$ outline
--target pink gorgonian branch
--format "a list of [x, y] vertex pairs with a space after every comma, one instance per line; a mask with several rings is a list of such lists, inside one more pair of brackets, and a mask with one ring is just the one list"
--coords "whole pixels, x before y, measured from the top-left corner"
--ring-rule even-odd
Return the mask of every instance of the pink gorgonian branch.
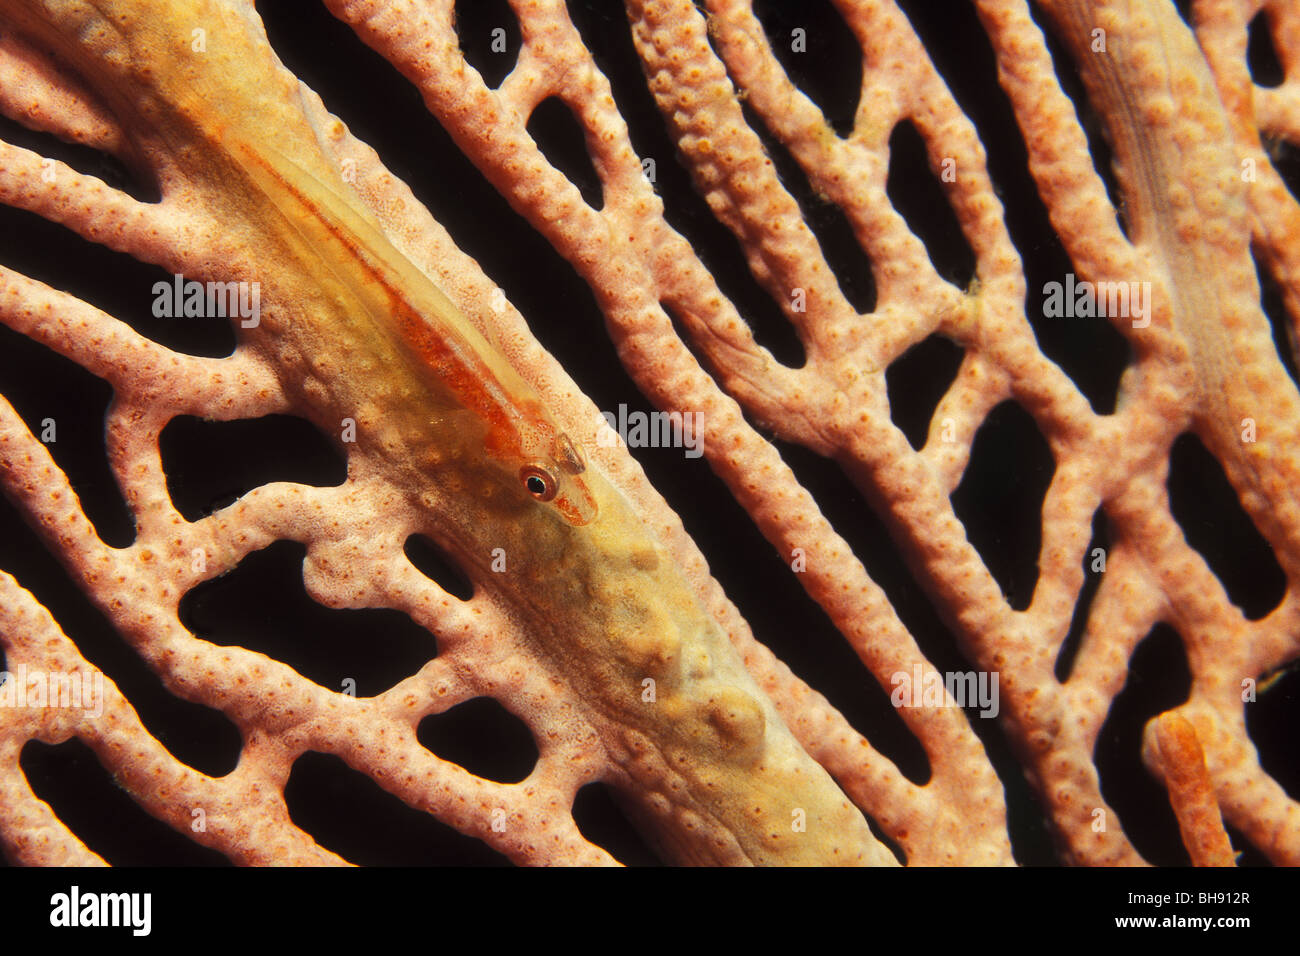
[[[987, 742], [1000, 733], [1034, 792], [1063, 863], [1140, 864], [1130, 821], [1102, 795], [1101, 738], [1145, 637], [1175, 631], [1190, 688], [1146, 726], [1141, 752], [1193, 863], [1224, 866], [1248, 848], [1276, 863], [1300, 863], [1300, 810], [1247, 732], [1249, 710], [1287, 681], [1300, 633], [1300, 395], [1286, 365], [1300, 310], [1300, 213], [1282, 158], [1300, 135], [1300, 14], [1282, 0], [1204, 0], [1185, 19], [1163, 0], [976, 0], [970, 5], [1022, 144], [1031, 196], [1004, 196], [977, 123], [942, 70], [936, 40], [894, 3], [834, 2], [807, 24], [759, 18], [744, 0], [629, 0], [620, 23], [676, 155], [640, 155], [608, 76], [562, 0], [511, 0], [503, 24], [472, 31], [451, 0], [327, 0], [325, 7], [404, 77], [463, 155], [590, 288], [625, 372], [657, 412], [599, 409], [532, 334], [548, 317], [522, 314], [393, 173], [279, 58], [247, 0], [0, 1], [0, 112], [25, 129], [110, 156], [143, 188], [136, 196], [40, 151], [0, 140], [0, 201], [159, 270], [119, 316], [15, 269], [0, 266], [0, 320], [10, 333], [68, 360], [112, 388], [105, 433], [108, 465], [134, 527], [129, 541], [108, 543], [60, 458], [57, 418], [21, 406], [0, 377], [0, 490], [165, 695], [229, 720], [241, 737], [237, 763], [219, 773], [190, 765], [88, 656], [0, 550], [0, 847], [17, 863], [104, 862], [37, 789], [29, 748], [79, 739], [141, 808], [196, 843], [247, 864], [348, 862], [292, 817], [285, 788], [307, 752], [336, 756], [393, 796], [519, 864], [614, 864], [574, 819], [578, 790], [600, 781], [657, 855], [679, 864], [1013, 864], [1007, 789]], [[743, 618], [629, 450], [665, 446], [706, 463], [864, 668], [860, 697], [887, 701], [928, 769], [909, 771], [884, 726], [862, 726], [766, 645], [764, 620]], [[363, 686], [346, 670], [313, 680], [306, 667], [187, 627], [187, 600], [284, 541], [300, 545], [305, 593], [325, 608], [399, 611], [419, 633], [420, 665], [387, 686]], [[207, 514], [186, 512], [165, 462], [163, 431], [180, 419], [233, 422], [277, 415], [305, 418], [347, 464], [341, 483], [263, 482]], [[1008, 414], [1021, 416], [1049, 459], [1026, 581], [1008, 582], [1006, 543], [992, 545], [967, 508], [981, 443]], [[1179, 517], [1171, 473], [1184, 448], [1218, 471], [1279, 583], [1269, 599], [1243, 599]], [[748, 276], [798, 336], [803, 363], [781, 359], [669, 214], [657, 170], [675, 162], [742, 253]], [[529, 729], [538, 756], [522, 780], [493, 781], [424, 746], [422, 724], [479, 698], [491, 698]], [[939, 646], [866, 561], [840, 506], [804, 483], [796, 445], [834, 463], [953, 647]], [[1109, 400], [1099, 400], [1046, 343], [1065, 322], [1121, 342], [1129, 357]], [[937, 259], [929, 225], [910, 216], [893, 178], [908, 135], [970, 266], [965, 275]], [[961, 354], [919, 434], [902, 427], [891, 375], [934, 344]], [[862, 77], [851, 118], [834, 117], [799, 85], [805, 61], [833, 39], [847, 43]], [[539, 144], [533, 119], [556, 104], [576, 122], [599, 188], [582, 190]], [[188, 354], [148, 336], [132, 312], [228, 328], [236, 345], [223, 357]], [[1069, 269], [1044, 281], [1013, 238], [1020, 203], [1040, 204]], [[861, 271], [847, 270], [808, 208], [807, 192], [841, 219]], [[412, 540], [440, 554], [470, 585], [465, 595], [417, 568]], [[474, 47], [515, 58], [498, 85], [466, 59]], [[1251, 75], [1248, 37], [1273, 52], [1278, 82]], [[1260, 276], [1281, 293], [1268, 316]]]

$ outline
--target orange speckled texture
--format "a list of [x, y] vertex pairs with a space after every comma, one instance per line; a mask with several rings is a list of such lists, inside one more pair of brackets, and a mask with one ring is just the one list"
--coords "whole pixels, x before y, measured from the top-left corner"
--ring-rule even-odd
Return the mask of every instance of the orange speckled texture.
[[[1293, 338], [1300, 309], [1300, 207], [1284, 182], [1277, 143], [1300, 144], [1300, 12], [1284, 0], [1196, 2], [1192, 27], [1157, 0], [998, 0], [973, 2], [1049, 225], [1081, 282], [1149, 284], [1148, 324], [1124, 315], [1062, 321], [1107, 323], [1130, 351], [1113, 412], [1102, 413], [1039, 339], [1041, 298], [979, 129], [905, 12], [890, 2], [834, 3], [837, 25], [860, 53], [862, 84], [851, 123], [839, 129], [787, 71], [788, 57], [744, 0], [628, 0], [620, 24], [676, 157], [708, 211], [733, 238], [751, 280], [797, 336], [806, 361], [786, 361], [760, 341], [757, 319], [724, 291], [643, 165], [608, 78], [561, 0], [511, 0], [522, 38], [515, 65], [495, 88], [465, 58], [452, 0], [326, 0], [328, 9], [406, 78], [460, 151], [589, 288], [626, 374], [655, 409], [699, 416], [707, 465], [864, 669], [863, 696], [895, 693], [900, 674], [942, 684], [956, 660], [997, 683], [997, 724], [1066, 864], [1144, 863], [1101, 779], [1102, 732], [1144, 638], [1161, 624], [1178, 633], [1191, 684], [1135, 744], [1196, 862], [1223, 865], [1234, 857], [1224, 823], [1272, 863], [1300, 864], [1300, 805], [1262, 765], [1248, 730], [1242, 682], [1276, 694], [1269, 680], [1300, 656], [1300, 398], [1271, 337], [1254, 261], [1275, 281]], [[107, 458], [136, 528], [129, 547], [105, 544], [35, 425], [0, 393], [0, 491], [169, 694], [220, 712], [243, 736], [237, 767], [210, 776], [176, 759], [111, 680], [100, 716], [54, 707], [0, 707], [0, 848], [15, 863], [104, 862], [34, 789], [20, 761], [27, 745], [80, 739], [145, 812], [239, 864], [346, 864], [292, 818], [285, 791], [296, 761], [309, 752], [334, 755], [400, 800], [522, 865], [617, 863], [581, 830], [571, 806], [585, 784], [607, 783], [652, 850], [676, 863], [1003, 865], [1014, 863], [1007, 771], [949, 688], [893, 712], [929, 771], [919, 775], [759, 638], [766, 622], [741, 617], [676, 515], [623, 445], [603, 441], [600, 411], [486, 274], [367, 146], [281, 63], [246, 0], [108, 3], [111, 31], [61, 0], [0, 1], [0, 111], [18, 123], [111, 154], [161, 194], [149, 203], [32, 150], [0, 141], [0, 201], [174, 274], [262, 284], [261, 318], [223, 359], [176, 352], [72, 294], [0, 265], [0, 322], [111, 385]], [[583, 523], [527, 498], [516, 477], [542, 453], [489, 437], [507, 421], [465, 395], [500, 361], [440, 357], [480, 379], [432, 386], [408, 345], [417, 335], [372, 320], [396, 275], [302, 220], [227, 145], [271, 148], [306, 183], [325, 184], [354, 218], [422, 272], [527, 386], [503, 389], [521, 416], [568, 435], [585, 460]], [[270, 654], [207, 642], [182, 622], [185, 595], [285, 539], [302, 545], [305, 593], [329, 609], [396, 609], [429, 635], [428, 661], [392, 687], [358, 698], [322, 685]], [[200, 518], [181, 514], [165, 474], [159, 435], [181, 415], [228, 422], [275, 414], [306, 417], [347, 459], [347, 477], [331, 488], [275, 480]], [[1051, 458], [1031, 593], [1013, 599], [957, 507], [981, 432], [1009, 401], [1030, 418]], [[1209, 450], [1286, 580], [1269, 613], [1247, 616], [1176, 520], [1167, 485], [1174, 442], [1190, 432]], [[538, 759], [520, 782], [491, 781], [431, 752], [416, 735], [422, 721], [478, 697], [492, 697], [531, 731]], [[956, 649], [922, 640], [829, 502], [799, 480], [795, 445], [831, 460], [880, 524]], [[0, 642], [8, 668], [72, 673], [92, 666], [16, 572], [0, 563]], [[962, 282], [940, 267], [893, 188], [891, 158], [902, 124], [920, 139], [925, 166], [974, 261]], [[919, 441], [899, 428], [886, 369], [934, 337], [962, 353]], [[577, 119], [602, 200], [592, 204], [533, 138], [530, 116], [556, 99]], [[869, 263], [873, 301], [863, 309], [788, 171], [795, 167]], [[1111, 193], [1042, 32], [1054, 34], [1110, 146]], [[1100, 508], [1109, 523], [1109, 548], [1067, 673], [1056, 666], [1086, 585], [1092, 523]], [[413, 534], [434, 541], [474, 586], [465, 601], [415, 569], [403, 546]], [[1247, 67], [1247, 26], [1262, 10], [1283, 71], [1281, 85], [1258, 86]]]

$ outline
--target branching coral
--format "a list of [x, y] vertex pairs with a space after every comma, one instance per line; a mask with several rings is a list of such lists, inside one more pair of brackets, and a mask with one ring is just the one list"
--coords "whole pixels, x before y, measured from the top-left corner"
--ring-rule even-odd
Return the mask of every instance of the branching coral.
[[[1142, 862], [1099, 782], [1097, 742], [1140, 642], [1160, 624], [1178, 632], [1190, 672], [1190, 693], [1147, 728], [1142, 757], [1164, 787], [1193, 862], [1231, 862], [1224, 822], [1273, 863], [1300, 862], [1300, 808], [1261, 766], [1246, 728], [1246, 706], [1298, 653], [1296, 476], [1300, 399], [1271, 335], [1251, 252], [1281, 289], [1290, 335], [1300, 314], [1296, 204], [1273, 159], [1297, 135], [1300, 16], [1279, 0], [1193, 3], [1190, 28], [1170, 3], [1044, 2], [1041, 22], [1018, 0], [973, 3], [1026, 148], [1028, 172], [1073, 271], [1040, 290], [1016, 247], [981, 138], [903, 11], [884, 1], [834, 4], [861, 57], [861, 92], [843, 129], [796, 84], [781, 43], [806, 56], [807, 31], [774, 34], [739, 0], [628, 0], [625, 17], [647, 86], [695, 188], [742, 249], [749, 272], [798, 335], [806, 361], [785, 363], [755, 338], [756, 324], [666, 216], [655, 167], [674, 160], [637, 154], [609, 82], [561, 0], [513, 0], [522, 39], [514, 67], [495, 89], [467, 62], [452, 0], [329, 0], [327, 7], [404, 76], [466, 157], [591, 288], [626, 372], [654, 406], [697, 423], [707, 463], [892, 702], [929, 768], [918, 776], [762, 644], [711, 576], [703, 556], [599, 413], [497, 288], [382, 162], [275, 57], [256, 12], [243, 0], [142, 4], [8, 0], [0, 6], [0, 110], [25, 126], [111, 154], [161, 196], [151, 203], [32, 150], [0, 143], [0, 200], [184, 278], [257, 285], [261, 312], [236, 316], [234, 354], [212, 359], [171, 350], [73, 295], [5, 268], [2, 323], [109, 383], [108, 458], [136, 528], [129, 546], [105, 544], [35, 421], [0, 401], [0, 487], [72, 578], [172, 696], [221, 712], [243, 735], [237, 767], [224, 774], [197, 771], [164, 745], [111, 680], [101, 712], [31, 703], [0, 707], [0, 842], [21, 863], [95, 862], [100, 859], [34, 790], [20, 759], [29, 743], [81, 739], [145, 811], [239, 863], [342, 862], [291, 819], [284, 794], [294, 763], [309, 751], [335, 755], [403, 801], [522, 864], [613, 862], [580, 832], [571, 808], [579, 787], [604, 780], [667, 859], [705, 862], [888, 862], [859, 810], [910, 865], [1013, 863], [1004, 786], [972, 721], [997, 719], [1037, 797], [1063, 861], [1088, 865]], [[372, 233], [431, 280], [507, 359], [586, 456], [602, 514], [591, 539], [529, 518], [507, 487], [481, 483], [423, 430], [421, 380], [401, 347], [371, 332], [358, 315], [381, 297], [418, 315], [420, 275], [393, 283], [356, 238]], [[416, 674], [358, 697], [257, 651], [211, 643], [182, 624], [185, 595], [282, 539], [303, 544], [302, 581], [320, 605], [400, 610], [438, 642]], [[274, 481], [203, 517], [181, 514], [159, 441], [178, 416], [231, 421], [279, 413], [307, 417], [347, 458], [347, 479], [334, 488]], [[979, 438], [1010, 401], [1029, 415], [1055, 466], [1042, 501], [1036, 577], [1011, 585], [962, 504]], [[1177, 441], [1199, 441], [1219, 464], [1286, 582], [1277, 600], [1243, 609], [1176, 521], [1167, 484]], [[835, 461], [876, 516], [971, 672], [964, 684], [869, 572], [862, 554], [790, 467], [798, 446]], [[420, 721], [477, 697], [493, 697], [531, 729], [539, 759], [518, 784], [487, 781], [420, 745]], [[90, 674], [92, 665], [17, 575], [0, 572], [0, 642], [12, 673]], [[938, 264], [890, 184], [900, 128], [911, 129], [973, 261], [965, 276]], [[1051, 322], [1107, 325], [1132, 351], [1111, 408], [1078, 385], [1043, 346]], [[961, 349], [960, 367], [915, 443], [903, 430], [887, 371], [939, 338]], [[530, 119], [557, 100], [578, 120], [600, 188], [582, 192], [538, 145]], [[849, 276], [796, 197], [795, 178], [841, 215], [870, 275]], [[413, 534], [436, 543], [473, 583], [467, 600], [418, 572], [409, 557]], [[1247, 25], [1265, 28], [1283, 68], [1280, 86], [1260, 88], [1247, 71]], [[340, 197], [337, 216], [315, 215], [302, 188], [275, 189], [299, 175]], [[1070, 62], [1083, 84], [1071, 100], [1056, 72]]]

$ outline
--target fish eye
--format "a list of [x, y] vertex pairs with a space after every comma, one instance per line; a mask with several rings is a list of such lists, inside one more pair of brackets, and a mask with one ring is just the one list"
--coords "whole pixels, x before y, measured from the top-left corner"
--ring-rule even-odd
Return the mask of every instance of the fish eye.
[[526, 490], [535, 498], [540, 501], [550, 501], [555, 497], [558, 487], [556, 479], [550, 472], [538, 465], [530, 465], [520, 469], [520, 478]]

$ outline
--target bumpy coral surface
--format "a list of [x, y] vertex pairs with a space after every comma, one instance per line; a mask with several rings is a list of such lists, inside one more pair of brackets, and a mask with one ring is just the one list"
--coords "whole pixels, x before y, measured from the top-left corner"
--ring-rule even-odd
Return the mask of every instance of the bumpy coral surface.
[[[1294, 721], [1300, 626], [1300, 405], [1294, 361], [1300, 305], [1300, 10], [1283, 0], [966, 0], [939, 14], [928, 3], [832, 2], [327, 0], [310, 28], [329, 41], [300, 65], [299, 24], [243, 0], [1, 0], [0, 12], [0, 195], [19, 238], [0, 249], [0, 650], [0, 846], [10, 861], [37, 864], [127, 862], [147, 844], [164, 860], [282, 863], [404, 862], [930, 864], [1300, 863], [1296, 768], [1277, 744]], [[42, 244], [52, 229], [95, 245], [83, 259]], [[360, 822], [333, 828], [327, 810], [348, 800]], [[595, 793], [613, 798], [608, 819], [588, 811]], [[639, 836], [607, 837], [624, 815]]]

